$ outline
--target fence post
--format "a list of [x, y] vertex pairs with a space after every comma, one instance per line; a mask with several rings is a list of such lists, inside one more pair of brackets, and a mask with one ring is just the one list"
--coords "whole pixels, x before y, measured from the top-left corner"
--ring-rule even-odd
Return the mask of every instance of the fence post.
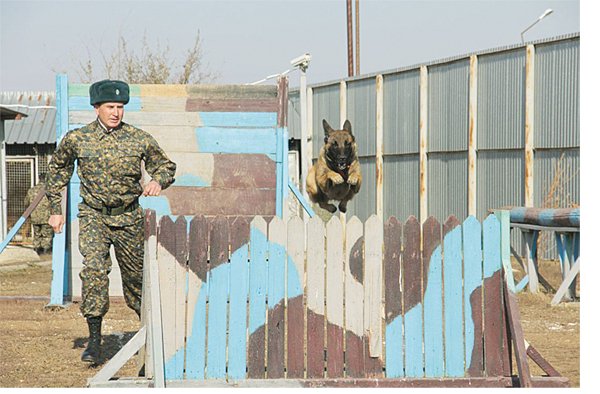
[[468, 215], [476, 216], [477, 212], [477, 119], [477, 111], [478, 99], [477, 95], [478, 89], [478, 57], [473, 54], [470, 58], [469, 102], [469, 134], [468, 157]]
[[[64, 305], [64, 296], [66, 293], [68, 273], [66, 243], [70, 219], [68, 209], [67, 203], [68, 193], [64, 189], [62, 196], [62, 213], [65, 219], [62, 233], [58, 234], [54, 234], [53, 243], [52, 265], [53, 277], [51, 287], [50, 303], [46, 306], [59, 306]], [[57, 135], [57, 146], [68, 131], [69, 118], [68, 109], [68, 79], [66, 74], [60, 74], [56, 76], [56, 91], [57, 113], [56, 129]]]
[[534, 138], [534, 102], [535, 62], [535, 49], [534, 45], [527, 45], [526, 72], [526, 86], [525, 109], [525, 183], [524, 187], [525, 191], [525, 207], [534, 207], [534, 185], [533, 180], [534, 150], [533, 146]]
[[427, 66], [421, 66], [420, 71], [420, 151], [419, 149], [420, 157], [420, 222], [422, 223], [428, 218], [428, 211], [427, 207], [428, 203], [427, 184], [428, 180], [427, 173], [427, 154], [428, 114], [428, 71]]
[[379, 219], [383, 221], [383, 191], [383, 143], [383, 105], [384, 101], [383, 92], [383, 75], [377, 75], [376, 80], [376, 213]]

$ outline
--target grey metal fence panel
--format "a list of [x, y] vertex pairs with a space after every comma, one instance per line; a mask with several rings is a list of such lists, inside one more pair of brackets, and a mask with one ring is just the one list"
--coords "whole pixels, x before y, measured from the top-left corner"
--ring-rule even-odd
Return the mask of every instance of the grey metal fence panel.
[[576, 147], [580, 145], [580, 75], [579, 71], [580, 41], [576, 39], [540, 45], [536, 46], [535, 63], [535, 96], [534, 119], [534, 147], [541, 148]]
[[477, 148], [482, 149], [507, 149], [524, 148], [525, 140], [525, 80], [526, 52], [525, 47], [517, 50], [480, 56], [478, 60], [478, 98], [477, 109], [478, 113], [477, 130]]
[[419, 160], [419, 154], [409, 154], [407, 155], [384, 156], [383, 169], [383, 205], [383, 216], [386, 218], [393, 216], [402, 221], [412, 215], [418, 218], [420, 213], [419, 202], [420, 179]]
[[564, 208], [573, 207], [580, 204], [580, 149], [553, 149], [551, 150], [540, 150], [536, 151], [534, 161], [534, 205], [537, 207], [552, 208]]
[[340, 88], [338, 83], [334, 85], [326, 86], [313, 89], [313, 108], [312, 131], [313, 154], [313, 158], [317, 158], [319, 154], [319, 149], [323, 144], [324, 138], [323, 119], [327, 120], [330, 125], [334, 128], [340, 128]]
[[478, 153], [477, 170], [477, 219], [484, 220], [487, 216], [488, 211], [492, 209], [497, 209], [506, 206], [524, 206], [524, 186], [523, 181], [525, 177], [525, 156], [524, 151], [519, 150], [505, 151], [481, 151]]
[[348, 82], [347, 87], [347, 118], [351, 121], [352, 127], [356, 140], [360, 156], [374, 156], [376, 149], [376, 123], [377, 119], [376, 104], [376, 77], [367, 79]]
[[369, 157], [367, 158], [361, 158], [360, 162], [363, 180], [360, 192], [348, 203], [346, 216], [349, 220], [352, 216], [356, 216], [363, 222], [367, 220], [371, 215], [376, 214], [376, 174], [375, 157]]
[[469, 59], [433, 66], [428, 69], [428, 150], [438, 152], [459, 151], [468, 150], [469, 110]]
[[443, 220], [452, 214], [462, 221], [467, 218], [467, 170], [468, 156], [467, 152], [453, 152], [451, 153], [430, 153], [428, 159], [428, 214]]
[[420, 70], [416, 70], [384, 76], [383, 89], [383, 151], [384, 155], [393, 154], [418, 153], [420, 142], [419, 132], [420, 124]]

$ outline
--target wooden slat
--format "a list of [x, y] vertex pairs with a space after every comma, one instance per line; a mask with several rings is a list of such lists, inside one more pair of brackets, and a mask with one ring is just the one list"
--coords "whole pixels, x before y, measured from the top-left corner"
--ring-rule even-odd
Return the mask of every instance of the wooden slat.
[[193, 112], [277, 112], [277, 98], [246, 99], [212, 99], [190, 98], [186, 104], [186, 111]]
[[403, 357], [404, 353], [403, 344], [402, 309], [401, 276], [400, 263], [402, 232], [402, 224], [394, 217], [390, 217], [386, 223], [385, 227], [384, 236], [385, 247], [384, 251], [385, 277], [385, 320], [386, 324], [385, 331], [386, 350], [385, 354], [386, 366], [386, 377], [389, 378], [399, 377], [404, 375], [404, 362]]
[[402, 262], [404, 305], [403, 305], [405, 325], [405, 372], [407, 377], [422, 377], [424, 372], [423, 347], [423, 328], [421, 294], [421, 271], [422, 267], [421, 254], [421, 238], [420, 225], [418, 221], [414, 216], [410, 216], [404, 225], [404, 229], [403, 233], [404, 237], [404, 248]]
[[304, 346], [305, 342], [304, 327], [304, 311], [303, 306], [304, 280], [304, 256], [305, 250], [304, 243], [304, 222], [297, 216], [291, 218], [288, 224], [287, 237], [288, 256], [287, 265], [287, 297], [288, 301], [287, 312], [288, 316], [287, 351], [288, 356], [287, 363], [287, 378], [304, 378]]
[[343, 271], [344, 267], [343, 262], [343, 229], [341, 221], [337, 216], [333, 216], [328, 222], [326, 226], [327, 235], [326, 240], [327, 247], [326, 286], [327, 339], [327, 378], [336, 378], [343, 377], [344, 369], [344, 334], [343, 330], [344, 324], [344, 292]]
[[241, 379], [246, 377], [247, 347], [247, 305], [249, 282], [249, 266], [248, 261], [249, 257], [250, 225], [249, 221], [244, 218], [236, 218], [231, 226], [231, 235], [230, 283], [229, 324], [228, 357], [228, 372], [227, 374], [229, 379]]
[[269, 224], [269, 228], [268, 235], [269, 241], [268, 284], [268, 313], [267, 378], [284, 378], [284, 365], [285, 329], [284, 331], [285, 309], [284, 301], [285, 295], [285, 272], [287, 233], [287, 229], [285, 223], [278, 217], [274, 217]]
[[500, 224], [495, 215], [489, 215], [483, 223], [483, 266], [484, 288], [484, 336], [485, 358], [485, 370], [487, 376], [501, 376], [505, 375], [505, 350], [506, 344], [504, 340], [504, 321], [503, 317], [504, 305], [502, 301], [501, 270], [500, 245], [499, 241], [500, 237]]
[[206, 343], [206, 305], [208, 288], [207, 284], [208, 236], [208, 222], [204, 216], [198, 215], [190, 221], [189, 242], [189, 264], [187, 316], [186, 353], [186, 378], [191, 379], [204, 379], [205, 375]]
[[443, 248], [444, 252], [443, 256], [444, 262], [443, 274], [444, 286], [444, 314], [445, 354], [445, 372], [448, 377], [459, 377], [464, 376], [465, 372], [464, 365], [464, 342], [463, 319], [463, 299], [462, 244], [462, 235], [460, 223], [452, 214], [444, 223], [444, 240]]
[[465, 334], [465, 363], [468, 376], [473, 377], [483, 377], [483, 345], [482, 286], [482, 246], [481, 225], [474, 216], [470, 216], [463, 222], [463, 236], [464, 282], [464, 290], [465, 320], [464, 324]]
[[258, 216], [251, 221], [250, 240], [251, 238], [250, 251], [249, 306], [249, 323], [248, 364], [248, 377], [255, 379], [265, 377], [265, 327], [266, 321], [265, 317], [267, 282], [267, 223], [262, 217]]
[[178, 369], [177, 358], [177, 353], [185, 350], [182, 348], [178, 348], [178, 342], [175, 334], [177, 329], [177, 298], [173, 296], [177, 291], [176, 259], [174, 253], [176, 249], [176, 240], [175, 225], [169, 216], [164, 216], [160, 219], [157, 239], [158, 243], [157, 253], [159, 264], [159, 278], [161, 293], [160, 293], [164, 338], [165, 376], [166, 379], [179, 379], [183, 378], [183, 370]]
[[503, 268], [504, 292], [507, 316], [513, 344], [515, 351], [515, 358], [518, 371], [519, 382], [521, 387], [532, 387], [531, 375], [528, 362], [518, 306], [515, 291], [515, 286], [510, 256], [510, 221], [509, 212], [504, 210], [494, 212], [500, 221], [501, 231], [500, 230], [501, 248], [501, 259]]
[[322, 220], [317, 215], [309, 220], [307, 232], [307, 378], [324, 378], [324, 317], [325, 313], [324, 294], [325, 289], [324, 282], [324, 264], [325, 228]]
[[186, 314], [186, 295], [188, 271], [188, 251], [187, 222], [184, 216], [179, 216], [174, 224], [175, 250], [175, 257], [176, 263], [175, 267], [176, 285], [174, 296], [175, 298], [176, 318], [175, 345], [178, 350], [175, 361], [178, 374], [183, 379], [184, 367], [184, 359], [185, 351], [183, 350], [185, 346], [186, 324], [185, 318]]
[[440, 224], [435, 217], [430, 216], [423, 225], [423, 279], [424, 337], [425, 371], [425, 377], [442, 377], [444, 373], [444, 358], [443, 325], [442, 266], [441, 235], [441, 229]]
[[363, 335], [364, 331], [363, 284], [363, 225], [357, 217], [353, 216], [347, 223], [346, 230], [345, 261], [347, 262], [345, 272], [346, 312], [345, 318], [346, 354], [346, 372], [347, 376], [356, 378], [364, 376], [364, 346]]
[[382, 260], [383, 262], [383, 225], [381, 220], [377, 215], [372, 215], [365, 223], [365, 239], [364, 243], [365, 253], [364, 270], [365, 274], [364, 281], [364, 325], [366, 343], [365, 350], [365, 368], [366, 376], [375, 378], [383, 376], [382, 362], [383, 356], [383, 332], [382, 310], [383, 290], [382, 286], [383, 272]]
[[207, 378], [226, 378], [226, 359], [227, 317], [227, 304], [229, 281], [229, 266], [228, 262], [229, 238], [229, 225], [225, 217], [219, 215], [211, 222], [210, 241], [210, 252], [209, 295], [207, 355]]

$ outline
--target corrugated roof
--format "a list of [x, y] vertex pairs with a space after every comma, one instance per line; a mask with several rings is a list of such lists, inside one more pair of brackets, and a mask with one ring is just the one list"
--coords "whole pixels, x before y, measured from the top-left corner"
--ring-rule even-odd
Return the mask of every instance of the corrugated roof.
[[5, 136], [7, 144], [43, 144], [56, 142], [56, 100], [54, 92], [0, 92], [0, 103], [6, 108], [29, 115], [26, 117], [19, 117], [18, 119], [5, 121]]

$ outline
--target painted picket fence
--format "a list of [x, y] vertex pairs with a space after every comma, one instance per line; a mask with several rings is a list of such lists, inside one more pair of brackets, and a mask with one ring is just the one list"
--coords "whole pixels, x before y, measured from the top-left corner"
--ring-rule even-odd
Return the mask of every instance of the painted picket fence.
[[[163, 216], [154, 221], [152, 211], [147, 211], [147, 243], [155, 243], [146, 258], [158, 261], [162, 319], [165, 379], [297, 379], [431, 377], [473, 377], [510, 376], [511, 370], [502, 294], [501, 225], [495, 215], [491, 215], [481, 224], [472, 216], [461, 223], [452, 215], [442, 225], [432, 216], [422, 226], [414, 216], [403, 223], [392, 217], [384, 223], [375, 215], [363, 223], [353, 216], [344, 227], [336, 216], [326, 224], [317, 216], [306, 224], [296, 216], [285, 223], [276, 216], [267, 223], [263, 217], [247, 218]], [[151, 349], [147, 348], [146, 375], [152, 376]]]

